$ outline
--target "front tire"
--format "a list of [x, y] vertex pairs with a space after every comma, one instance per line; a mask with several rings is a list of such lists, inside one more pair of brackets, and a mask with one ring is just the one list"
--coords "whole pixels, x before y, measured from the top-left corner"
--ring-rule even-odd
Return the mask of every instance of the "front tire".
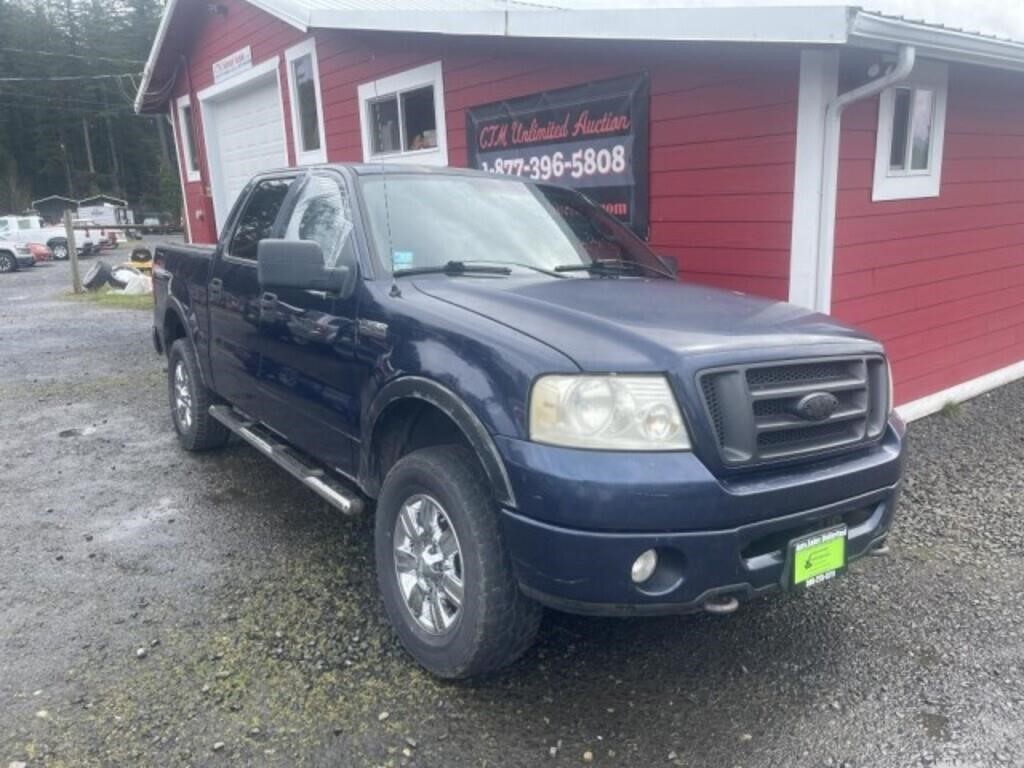
[[406, 455], [391, 468], [384, 482], [376, 508], [375, 549], [378, 581], [386, 612], [404, 647], [423, 667], [441, 678], [465, 678], [493, 671], [515, 661], [534, 643], [543, 610], [520, 591], [499, 531], [498, 511], [485, 477], [473, 453], [463, 446], [428, 447]]
[[168, 356], [168, 389], [172, 420], [182, 446], [189, 451], [203, 451], [216, 449], [225, 445], [230, 435], [229, 429], [212, 417], [209, 410], [214, 401], [212, 392], [203, 384], [191, 343], [186, 339], [178, 339], [172, 344]]
[[0, 251], [0, 273], [10, 273], [18, 270], [18, 263], [15, 257], [12, 253], [5, 251]]

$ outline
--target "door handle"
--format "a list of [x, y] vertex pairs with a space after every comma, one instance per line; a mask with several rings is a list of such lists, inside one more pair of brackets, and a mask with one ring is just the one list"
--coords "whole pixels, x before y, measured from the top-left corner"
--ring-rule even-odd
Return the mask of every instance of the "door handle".
[[269, 292], [264, 292], [261, 297], [261, 300], [266, 303], [273, 303], [278, 301], [278, 297], [275, 293]]
[[222, 280], [219, 278], [214, 278], [210, 280], [208, 287], [208, 295], [210, 300], [212, 301], [220, 298], [222, 290]]

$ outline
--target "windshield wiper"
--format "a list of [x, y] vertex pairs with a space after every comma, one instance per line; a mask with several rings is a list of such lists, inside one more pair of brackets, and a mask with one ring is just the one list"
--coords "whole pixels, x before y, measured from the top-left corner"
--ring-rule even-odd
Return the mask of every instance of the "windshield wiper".
[[641, 269], [669, 279], [674, 279], [669, 273], [658, 268], [641, 262], [619, 259], [599, 259], [586, 263], [561, 265], [554, 268], [556, 272], [589, 271], [607, 274], [623, 274], [636, 269]]
[[482, 274], [509, 275], [513, 272], [509, 267], [483, 264], [473, 264], [462, 261], [452, 260], [440, 265], [413, 267], [393, 270], [392, 275], [396, 277], [427, 274], [443, 274], [453, 276], [468, 274]]

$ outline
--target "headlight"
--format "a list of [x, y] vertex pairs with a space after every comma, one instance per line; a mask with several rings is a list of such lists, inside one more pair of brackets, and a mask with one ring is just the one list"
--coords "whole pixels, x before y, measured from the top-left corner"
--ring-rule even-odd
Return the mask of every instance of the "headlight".
[[530, 439], [536, 442], [569, 447], [614, 450], [667, 451], [690, 450], [691, 443], [678, 407], [665, 377], [661, 375], [583, 375], [577, 376], [550, 375], [539, 378], [534, 384], [530, 400], [529, 427]]

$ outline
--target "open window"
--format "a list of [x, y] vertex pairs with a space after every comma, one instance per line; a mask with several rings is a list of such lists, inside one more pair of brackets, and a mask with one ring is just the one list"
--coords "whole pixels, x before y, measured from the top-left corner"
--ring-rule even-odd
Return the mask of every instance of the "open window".
[[441, 62], [436, 62], [358, 86], [358, 93], [364, 161], [370, 162], [403, 162], [446, 166], [448, 162]]
[[299, 165], [327, 162], [323, 112], [315, 38], [310, 38], [285, 51], [291, 108], [291, 119], [296, 161]]
[[944, 64], [924, 62], [918, 64], [907, 80], [883, 92], [880, 97], [873, 189], [874, 201], [932, 197], [939, 196], [941, 177], [947, 97], [948, 68]]
[[187, 94], [177, 99], [178, 127], [178, 133], [181, 146], [184, 166], [183, 171], [188, 182], [196, 182], [200, 180], [200, 173], [193, 113], [189, 95]]

